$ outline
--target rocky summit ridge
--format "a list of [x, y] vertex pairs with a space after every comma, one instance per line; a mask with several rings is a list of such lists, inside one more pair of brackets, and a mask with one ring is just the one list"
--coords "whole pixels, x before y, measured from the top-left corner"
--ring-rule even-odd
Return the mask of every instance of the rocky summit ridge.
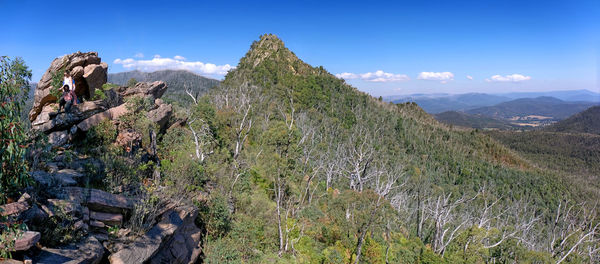
[[[17, 260], [5, 260], [18, 263], [196, 263], [201, 253], [200, 245], [202, 233], [195, 223], [197, 208], [167, 199], [161, 200], [157, 211], [153, 213], [153, 218], [144, 220], [150, 224], [143, 234], [135, 234], [126, 225], [144, 203], [143, 197], [130, 192], [116, 194], [101, 190], [92, 182], [107, 166], [98, 150], [84, 145], [91, 131], [105, 122], [111, 122], [117, 129], [112, 145], [124, 153], [133, 153], [132, 147], [137, 147], [146, 159], [159, 163], [156, 151], [156, 137], [161, 135], [171, 126], [182, 126], [186, 121], [174, 119], [172, 105], [164, 102], [161, 98], [168, 88], [163, 81], [141, 82], [131, 86], [106, 85], [108, 65], [100, 60], [97, 52], [77, 52], [54, 59], [35, 89], [33, 106], [29, 114], [32, 135], [36, 136], [37, 144], [28, 155], [34, 160], [31, 166], [31, 177], [35, 183], [19, 199], [0, 206], [0, 217], [10, 222], [24, 223], [28, 230], [18, 236], [10, 249]], [[66, 112], [57, 112], [59, 99], [54, 86], [61, 81], [64, 71], [70, 72], [76, 84], [76, 94], [83, 100]], [[141, 113], [149, 121], [150, 151], [141, 147], [142, 135], [149, 132], [127, 128], [119, 128], [120, 117]], [[62, 235], [65, 230], [76, 238]], [[68, 239], [68, 243], [60, 242]]]

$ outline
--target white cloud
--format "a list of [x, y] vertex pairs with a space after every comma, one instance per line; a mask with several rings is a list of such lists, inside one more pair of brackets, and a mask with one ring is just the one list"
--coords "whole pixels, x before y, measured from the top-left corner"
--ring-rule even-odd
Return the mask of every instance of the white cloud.
[[468, 75], [465, 77], [469, 80], [473, 80], [473, 77], [469, 75]]
[[530, 76], [526, 76], [519, 74], [514, 74], [510, 75], [506, 75], [504, 76], [500, 75], [496, 75], [489, 77], [491, 78], [486, 79], [487, 82], [519, 82], [524, 81], [531, 80], [531, 78]]
[[454, 74], [450, 72], [422, 72], [418, 75], [417, 79], [422, 80], [429, 80], [440, 81], [441, 83], [445, 83], [449, 81], [454, 79]]
[[140, 52], [138, 54], [137, 52], [134, 56], [134, 57], [139, 58], [143, 58], [144, 56], [144, 54]]
[[374, 72], [370, 72], [359, 74], [344, 72], [345, 73], [336, 74], [336, 77], [341, 78], [346, 80], [355, 79], [360, 79], [365, 81], [374, 82], [391, 82], [406, 81], [411, 79], [407, 75], [403, 74], [399, 74], [387, 73], [381, 70]]
[[228, 64], [222, 65], [217, 65], [210, 63], [205, 63], [198, 61], [185, 61], [184, 57], [178, 55], [173, 58], [161, 58], [160, 55], [154, 55], [154, 58], [150, 60], [138, 60], [130, 58], [124, 59], [117, 58], [112, 62], [115, 64], [121, 64], [125, 69], [145, 71], [154, 71], [166, 69], [187, 70], [201, 74], [212, 75], [225, 75], [230, 70], [234, 68], [234, 67]]

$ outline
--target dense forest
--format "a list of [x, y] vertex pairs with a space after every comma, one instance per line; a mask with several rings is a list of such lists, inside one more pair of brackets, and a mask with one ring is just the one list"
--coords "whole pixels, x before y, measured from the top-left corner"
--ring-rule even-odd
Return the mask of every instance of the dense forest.
[[[600, 261], [600, 223], [595, 205], [598, 197], [597, 190], [556, 171], [538, 165], [536, 160], [512, 151], [488, 135], [477, 130], [455, 128], [439, 123], [414, 103], [395, 104], [384, 102], [359, 91], [320, 67], [312, 67], [298, 58], [274, 35], [266, 34], [252, 44], [249, 51], [219, 85], [202, 94], [189, 87], [185, 101], [173, 100], [173, 115], [179, 126], [155, 127], [142, 112], [152, 105], [143, 99], [130, 99], [129, 103], [137, 110], [126, 114], [113, 122], [102, 122], [72, 146], [85, 155], [101, 157], [106, 169], [86, 184], [109, 192], [144, 198], [136, 206], [127, 225], [142, 233], [148, 221], [169, 199], [194, 206], [200, 211], [195, 223], [204, 231], [202, 261], [206, 263], [595, 263]], [[121, 130], [143, 131], [138, 152], [116, 147], [113, 143]], [[156, 160], [141, 157], [149, 148], [156, 154]], [[156, 139], [146, 130], [161, 131]]]

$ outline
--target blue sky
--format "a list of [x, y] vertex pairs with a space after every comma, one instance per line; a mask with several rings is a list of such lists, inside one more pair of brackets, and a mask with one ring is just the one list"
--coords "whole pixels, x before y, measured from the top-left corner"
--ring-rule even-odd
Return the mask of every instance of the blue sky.
[[222, 78], [227, 69], [235, 66], [254, 40], [264, 33], [276, 33], [301, 59], [315, 66], [321, 65], [360, 89], [377, 96], [398, 94], [531, 91], [585, 89], [599, 92], [600, 1], [392, 1], [388, 2], [316, 1], [135, 1], [0, 1], [0, 9], [4, 21], [0, 29], [0, 55], [22, 56], [34, 73], [33, 81], [37, 81], [55, 57], [78, 51], [98, 51], [103, 60], [109, 64], [109, 73], [135, 69], [150, 70], [165, 68], [185, 68], [213, 78]]

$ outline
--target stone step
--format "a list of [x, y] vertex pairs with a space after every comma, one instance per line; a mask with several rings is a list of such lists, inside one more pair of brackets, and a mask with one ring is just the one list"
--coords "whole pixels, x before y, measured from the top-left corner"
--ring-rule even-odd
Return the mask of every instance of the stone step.
[[89, 225], [92, 227], [99, 228], [103, 228], [107, 226], [102, 222], [95, 220], [90, 220]]
[[39, 232], [29, 231], [25, 231], [22, 235], [17, 238], [14, 245], [14, 251], [22, 251], [27, 250], [36, 244], [39, 240], [41, 236]]
[[123, 220], [123, 216], [121, 214], [107, 213], [100, 212], [90, 211], [90, 219], [98, 220], [99, 221], [104, 223], [104, 224], [113, 226], [116, 225], [121, 225]]
[[72, 245], [62, 248], [42, 248], [41, 253], [33, 258], [33, 263], [48, 264], [60, 263], [79, 264], [83, 264], [100, 263], [104, 254], [104, 248], [100, 242], [93, 236], [88, 236], [80, 241], [77, 245]]
[[29, 204], [25, 201], [21, 201], [19, 202], [15, 202], [3, 205], [0, 206], [0, 215], [3, 216], [16, 215], [21, 213], [29, 209], [30, 208]]
[[62, 195], [64, 199], [87, 205], [88, 208], [97, 212], [122, 213], [133, 209], [133, 201], [121, 195], [111, 194], [100, 190], [94, 189], [75, 187], [65, 187]]

